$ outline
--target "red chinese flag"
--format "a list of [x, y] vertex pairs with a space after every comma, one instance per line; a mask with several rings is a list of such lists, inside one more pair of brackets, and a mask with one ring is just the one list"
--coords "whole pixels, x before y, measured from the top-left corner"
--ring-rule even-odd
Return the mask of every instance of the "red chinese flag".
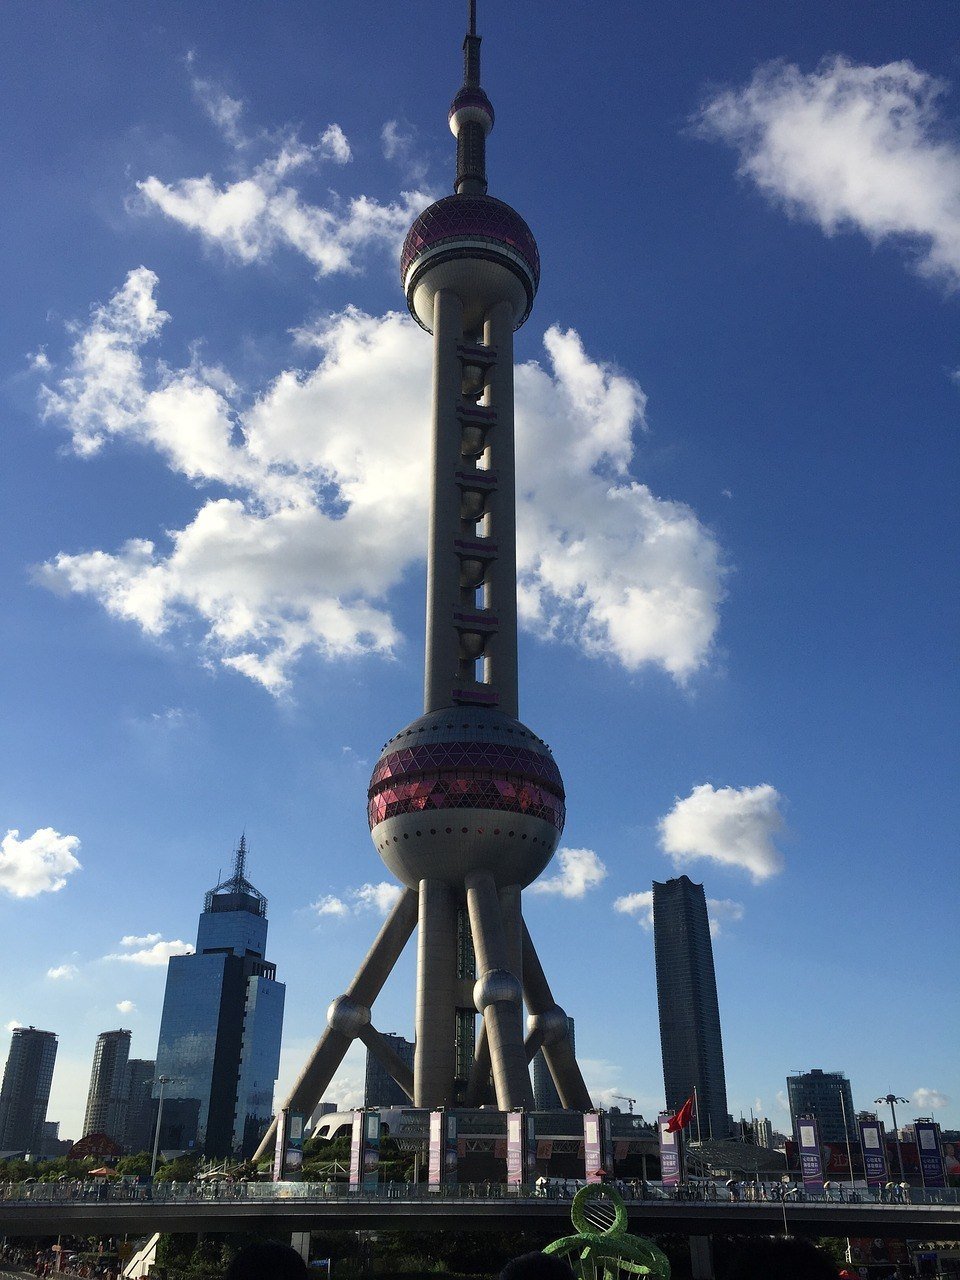
[[676, 1114], [669, 1119], [667, 1126], [667, 1132], [676, 1132], [685, 1128], [692, 1122], [694, 1099], [691, 1095]]

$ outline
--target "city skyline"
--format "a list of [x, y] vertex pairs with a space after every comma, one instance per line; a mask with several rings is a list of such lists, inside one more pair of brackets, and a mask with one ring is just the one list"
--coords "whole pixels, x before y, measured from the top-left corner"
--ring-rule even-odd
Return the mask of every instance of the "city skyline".
[[[759, 1108], [785, 1130], [785, 1077], [803, 1061], [846, 1072], [858, 1108], [892, 1089], [956, 1126], [958, 1087], [945, 1030], [955, 1023], [955, 937], [931, 906], [930, 886], [952, 883], [956, 677], [945, 649], [955, 568], [953, 279], [960, 275], [942, 219], [894, 199], [919, 164], [947, 184], [959, 169], [955, 73], [936, 34], [941, 5], [912, 21], [815, 3], [798, 32], [785, 15], [743, 10], [721, 27], [709, 9], [616, 13], [602, 31], [571, 7], [550, 25], [492, 1], [480, 12], [502, 145], [491, 159], [491, 188], [524, 212], [550, 270], [517, 348], [521, 716], [549, 741], [567, 785], [571, 816], [560, 853], [526, 906], [554, 988], [576, 1020], [588, 1085], [601, 1100], [626, 1093], [648, 1117], [661, 1102], [649, 885], [683, 869], [705, 884], [712, 916], [731, 1112]], [[398, 26], [391, 6], [322, 11], [298, 4], [274, 24], [244, 5], [234, 30], [156, 2], [134, 16], [107, 3], [108, 20], [42, 5], [13, 17], [3, 94], [29, 218], [7, 212], [7, 294], [16, 299], [0, 350], [10, 446], [4, 572], [11, 585], [2, 693], [9, 713], [3, 784], [0, 918], [9, 983], [0, 1023], [52, 1027], [61, 1039], [49, 1116], [78, 1138], [95, 1036], [121, 1019], [142, 1055], [154, 1053], [166, 960], [190, 938], [193, 904], [245, 825], [272, 904], [272, 950], [290, 991], [279, 1097], [307, 1052], [330, 993], [344, 989], [395, 889], [369, 846], [361, 797], [377, 748], [417, 704], [426, 514], [405, 441], [424, 431], [430, 343], [397, 308], [396, 251], [412, 217], [446, 189], [450, 138], [441, 128], [463, 20], [459, 6], [426, 5], [415, 28]], [[382, 1023], [409, 1037], [410, 964], [382, 996]], [[801, 143], [811, 133], [847, 157], [820, 182]], [[938, 957], [917, 982], [914, 945], [933, 934]], [[362, 1089], [362, 1054], [342, 1074], [342, 1100]], [[846, 172], [880, 184], [860, 205]], [[616, 1017], [625, 980], [635, 1013], [623, 1028]], [[600, 947], [606, 982], [582, 960]], [[44, 166], [23, 145], [42, 136]], [[377, 73], [357, 92], [356, 66]]]

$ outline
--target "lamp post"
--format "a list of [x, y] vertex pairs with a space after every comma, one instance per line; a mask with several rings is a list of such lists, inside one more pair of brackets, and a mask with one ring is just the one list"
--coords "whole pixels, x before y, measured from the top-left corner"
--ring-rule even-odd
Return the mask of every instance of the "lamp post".
[[848, 1164], [850, 1179], [850, 1188], [851, 1198], [853, 1197], [855, 1190], [854, 1172], [853, 1168], [849, 1126], [847, 1118], [843, 1085], [843, 1078], [839, 1082], [839, 1092], [848, 1160]]
[[897, 1155], [900, 1178], [901, 1183], [905, 1182], [901, 1146], [897, 1125], [895, 1109], [895, 1103], [908, 1104], [908, 1099], [892, 1094], [875, 1099], [875, 1105], [886, 1104], [890, 1106]]
[[159, 1085], [158, 1108], [156, 1125], [152, 1155], [150, 1173], [151, 1181], [154, 1176], [158, 1159], [164, 1090], [165, 1085], [172, 1082], [173, 1078], [161, 1074], [152, 1082]]

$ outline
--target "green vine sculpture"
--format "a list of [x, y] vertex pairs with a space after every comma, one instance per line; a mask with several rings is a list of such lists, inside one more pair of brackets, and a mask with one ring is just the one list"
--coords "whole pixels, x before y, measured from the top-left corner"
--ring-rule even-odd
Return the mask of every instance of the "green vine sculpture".
[[581, 1188], [575, 1195], [571, 1210], [571, 1218], [577, 1234], [558, 1239], [545, 1247], [542, 1252], [563, 1258], [581, 1280], [616, 1280], [620, 1276], [651, 1276], [669, 1280], [671, 1273], [670, 1263], [665, 1254], [652, 1242], [629, 1233], [627, 1213], [621, 1197], [613, 1188], [597, 1183]]

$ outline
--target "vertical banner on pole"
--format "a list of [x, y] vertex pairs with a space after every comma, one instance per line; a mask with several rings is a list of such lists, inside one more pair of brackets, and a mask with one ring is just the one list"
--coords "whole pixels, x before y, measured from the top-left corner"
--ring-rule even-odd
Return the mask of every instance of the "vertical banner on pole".
[[286, 1137], [283, 1174], [285, 1180], [300, 1181], [303, 1158], [303, 1135], [305, 1118], [302, 1113], [289, 1112], [286, 1116]]
[[278, 1182], [283, 1180], [288, 1120], [288, 1111], [284, 1108], [278, 1113], [277, 1122], [272, 1180]]
[[679, 1185], [681, 1172], [680, 1151], [681, 1135], [679, 1131], [674, 1132], [669, 1129], [669, 1124], [673, 1117], [673, 1112], [661, 1112], [658, 1118], [658, 1129], [661, 1171], [661, 1183], [665, 1186], [675, 1186]]
[[537, 1144], [535, 1138], [535, 1123], [533, 1113], [524, 1116], [525, 1132], [525, 1148], [524, 1179], [527, 1184], [532, 1186], [536, 1177]]
[[442, 1180], [444, 1115], [443, 1111], [431, 1111], [429, 1119], [428, 1178], [428, 1189], [432, 1191], [438, 1191]]
[[883, 1124], [877, 1118], [868, 1115], [858, 1120], [865, 1178], [869, 1188], [878, 1188], [884, 1185], [888, 1179], [888, 1175], [885, 1149]]
[[457, 1184], [459, 1167], [458, 1119], [454, 1112], [445, 1114], [445, 1139], [443, 1181], [447, 1185], [453, 1186]]
[[809, 1191], [822, 1192], [824, 1184], [821, 1150], [819, 1140], [819, 1128], [815, 1117], [803, 1116], [798, 1119], [797, 1125], [799, 1158], [804, 1188]]
[[939, 1125], [931, 1120], [919, 1119], [914, 1122], [914, 1128], [919, 1160], [922, 1183], [925, 1188], [945, 1188], [946, 1180]]
[[588, 1183], [601, 1182], [604, 1170], [603, 1161], [601, 1115], [596, 1112], [586, 1112], [583, 1119], [584, 1131], [585, 1178]]
[[364, 1123], [364, 1112], [358, 1109], [353, 1112], [351, 1139], [349, 1183], [351, 1190], [359, 1189], [361, 1178]]
[[380, 1111], [370, 1110], [365, 1113], [364, 1135], [362, 1161], [362, 1186], [364, 1190], [376, 1190], [379, 1178], [378, 1168], [379, 1164], [381, 1119]]
[[518, 1111], [507, 1112], [507, 1154], [506, 1158], [507, 1174], [507, 1185], [516, 1188], [520, 1186], [523, 1180], [524, 1164], [524, 1137], [523, 1114]]

